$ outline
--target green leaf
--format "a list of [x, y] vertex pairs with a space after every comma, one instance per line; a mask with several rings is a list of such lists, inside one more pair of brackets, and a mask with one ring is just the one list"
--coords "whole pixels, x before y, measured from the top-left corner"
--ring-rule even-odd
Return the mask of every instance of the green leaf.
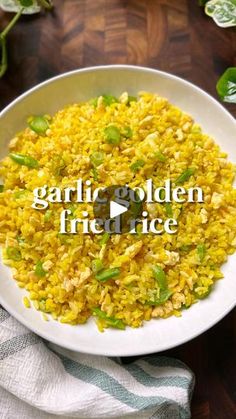
[[34, 0], [18, 0], [21, 6], [24, 7], [28, 7], [32, 6], [34, 2], [32, 1]]
[[236, 103], [236, 67], [229, 67], [224, 73], [219, 80], [216, 86], [216, 89], [218, 94], [223, 101], [231, 103]]
[[225, 28], [233, 26], [236, 26], [236, 0], [211, 0], [206, 3], [205, 8], [205, 13], [213, 19], [218, 26]]
[[41, 8], [40, 7], [40, 6], [36, 0], [0, 0], [0, 6], [4, 11], [17, 13], [18, 12], [24, 8], [23, 13], [24, 14], [30, 14], [39, 13]]

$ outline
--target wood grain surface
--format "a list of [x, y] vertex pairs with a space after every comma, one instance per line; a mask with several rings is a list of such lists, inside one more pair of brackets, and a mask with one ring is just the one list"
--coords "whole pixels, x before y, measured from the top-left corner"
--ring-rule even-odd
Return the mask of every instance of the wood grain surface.
[[[41, 81], [60, 73], [82, 67], [105, 64], [130, 64], [147, 66], [170, 72], [191, 81], [216, 97], [215, 84], [221, 73], [229, 66], [236, 65], [236, 33], [234, 29], [222, 29], [216, 26], [210, 18], [206, 17], [197, 0], [75, 0], [54, 0], [55, 8], [52, 13], [31, 17], [23, 17], [10, 34], [8, 41], [9, 51], [9, 69], [5, 77], [0, 80], [0, 110], [20, 94]], [[234, 310], [217, 325], [201, 336], [188, 343], [165, 353], [183, 360], [196, 374], [196, 384], [192, 402], [192, 419], [236, 419], [236, 314]], [[10, 20], [10, 15], [0, 12], [0, 28]], [[236, 117], [236, 105], [224, 105]]]

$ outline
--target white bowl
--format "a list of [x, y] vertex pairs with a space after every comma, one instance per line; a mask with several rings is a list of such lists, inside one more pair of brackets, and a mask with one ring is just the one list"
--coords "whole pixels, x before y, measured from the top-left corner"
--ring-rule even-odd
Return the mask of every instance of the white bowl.
[[[236, 162], [236, 149], [235, 145], [236, 131], [235, 120], [216, 100], [194, 85], [170, 74], [150, 69], [123, 65], [89, 68], [75, 71], [58, 76], [35, 87], [21, 96], [8, 106], [0, 115], [0, 158], [8, 153], [7, 145], [10, 139], [16, 132], [25, 127], [28, 115], [46, 113], [52, 114], [66, 104], [91, 98], [103, 93], [110, 93], [118, 96], [122, 91], [127, 91], [132, 95], [136, 95], [138, 91], [144, 90], [156, 93], [168, 98], [171, 102], [192, 115], [203, 128], [206, 133], [214, 137], [216, 141], [229, 155], [231, 161]], [[235, 278], [236, 270], [236, 255], [232, 255], [223, 267], [225, 278], [217, 282], [214, 290], [209, 297], [192, 306], [189, 310], [184, 310], [181, 318], [171, 317], [167, 319], [153, 320], [145, 323], [143, 327], [136, 329], [128, 328], [124, 331], [109, 329], [103, 333], [99, 333], [93, 319], [83, 326], [70, 326], [51, 320], [47, 322], [42, 319], [41, 313], [33, 309], [26, 309], [21, 301], [26, 292], [18, 288], [16, 282], [12, 280], [10, 270], [6, 267], [0, 264], [0, 302], [13, 316], [30, 329], [44, 338], [58, 345], [75, 351], [112, 356], [127, 356], [143, 354], [166, 350], [188, 341], [197, 336], [211, 327], [225, 316], [236, 305], [236, 282]]]

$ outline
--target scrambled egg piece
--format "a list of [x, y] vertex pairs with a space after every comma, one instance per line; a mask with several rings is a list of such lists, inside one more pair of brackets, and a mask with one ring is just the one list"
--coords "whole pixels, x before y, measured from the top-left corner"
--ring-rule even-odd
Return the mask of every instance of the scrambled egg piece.
[[169, 265], [172, 266], [176, 264], [179, 260], [179, 253], [177, 252], [165, 250], [165, 253], [167, 257], [167, 258], [168, 259], [163, 261], [165, 265]]
[[206, 224], [208, 220], [208, 214], [205, 208], [202, 208], [200, 211], [201, 222], [202, 224]]
[[223, 194], [220, 194], [216, 192], [215, 192], [212, 194], [211, 203], [214, 209], [218, 209], [221, 205], [223, 200]]

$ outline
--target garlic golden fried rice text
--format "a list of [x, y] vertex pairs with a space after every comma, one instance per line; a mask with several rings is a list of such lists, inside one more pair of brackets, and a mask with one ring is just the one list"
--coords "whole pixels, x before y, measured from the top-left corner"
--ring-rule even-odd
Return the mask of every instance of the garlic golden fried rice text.
[[[130, 97], [124, 92], [119, 99], [106, 95], [85, 103], [71, 105], [57, 112], [55, 116], [34, 117], [29, 120], [29, 126], [10, 141], [10, 154], [1, 162], [0, 176], [3, 180], [3, 186], [0, 190], [0, 241], [3, 247], [4, 263], [11, 266], [14, 278], [19, 286], [29, 291], [29, 298], [24, 298], [25, 306], [30, 307], [32, 301], [35, 308], [51, 315], [60, 322], [73, 324], [84, 323], [91, 316], [95, 316], [100, 331], [107, 327], [124, 329], [126, 325], [137, 327], [142, 325], [144, 320], [181, 314], [181, 309], [189, 307], [199, 299], [207, 296], [213, 288], [215, 281], [223, 276], [220, 267], [236, 249], [236, 192], [232, 185], [234, 174], [233, 165], [226, 160], [226, 155], [194, 122], [191, 117], [172, 105], [165, 99], [154, 94], [140, 93], [138, 99]], [[64, 235], [58, 234], [62, 207], [71, 209], [74, 217], [80, 217], [84, 209], [93, 217], [92, 204], [54, 204], [44, 211], [37, 211], [31, 207], [34, 188], [46, 185], [64, 188], [73, 185], [78, 178], [92, 181], [94, 187], [127, 184], [132, 188], [144, 185], [147, 179], [152, 178], [154, 185], [161, 186], [166, 179], [171, 179], [174, 186], [179, 182], [187, 189], [196, 185], [202, 188], [204, 195], [204, 203], [156, 203], [143, 205], [151, 217], [172, 217], [178, 220], [178, 230], [176, 234], [148, 235], [115, 234], [110, 236], [105, 232], [103, 236], [88, 234]]]

